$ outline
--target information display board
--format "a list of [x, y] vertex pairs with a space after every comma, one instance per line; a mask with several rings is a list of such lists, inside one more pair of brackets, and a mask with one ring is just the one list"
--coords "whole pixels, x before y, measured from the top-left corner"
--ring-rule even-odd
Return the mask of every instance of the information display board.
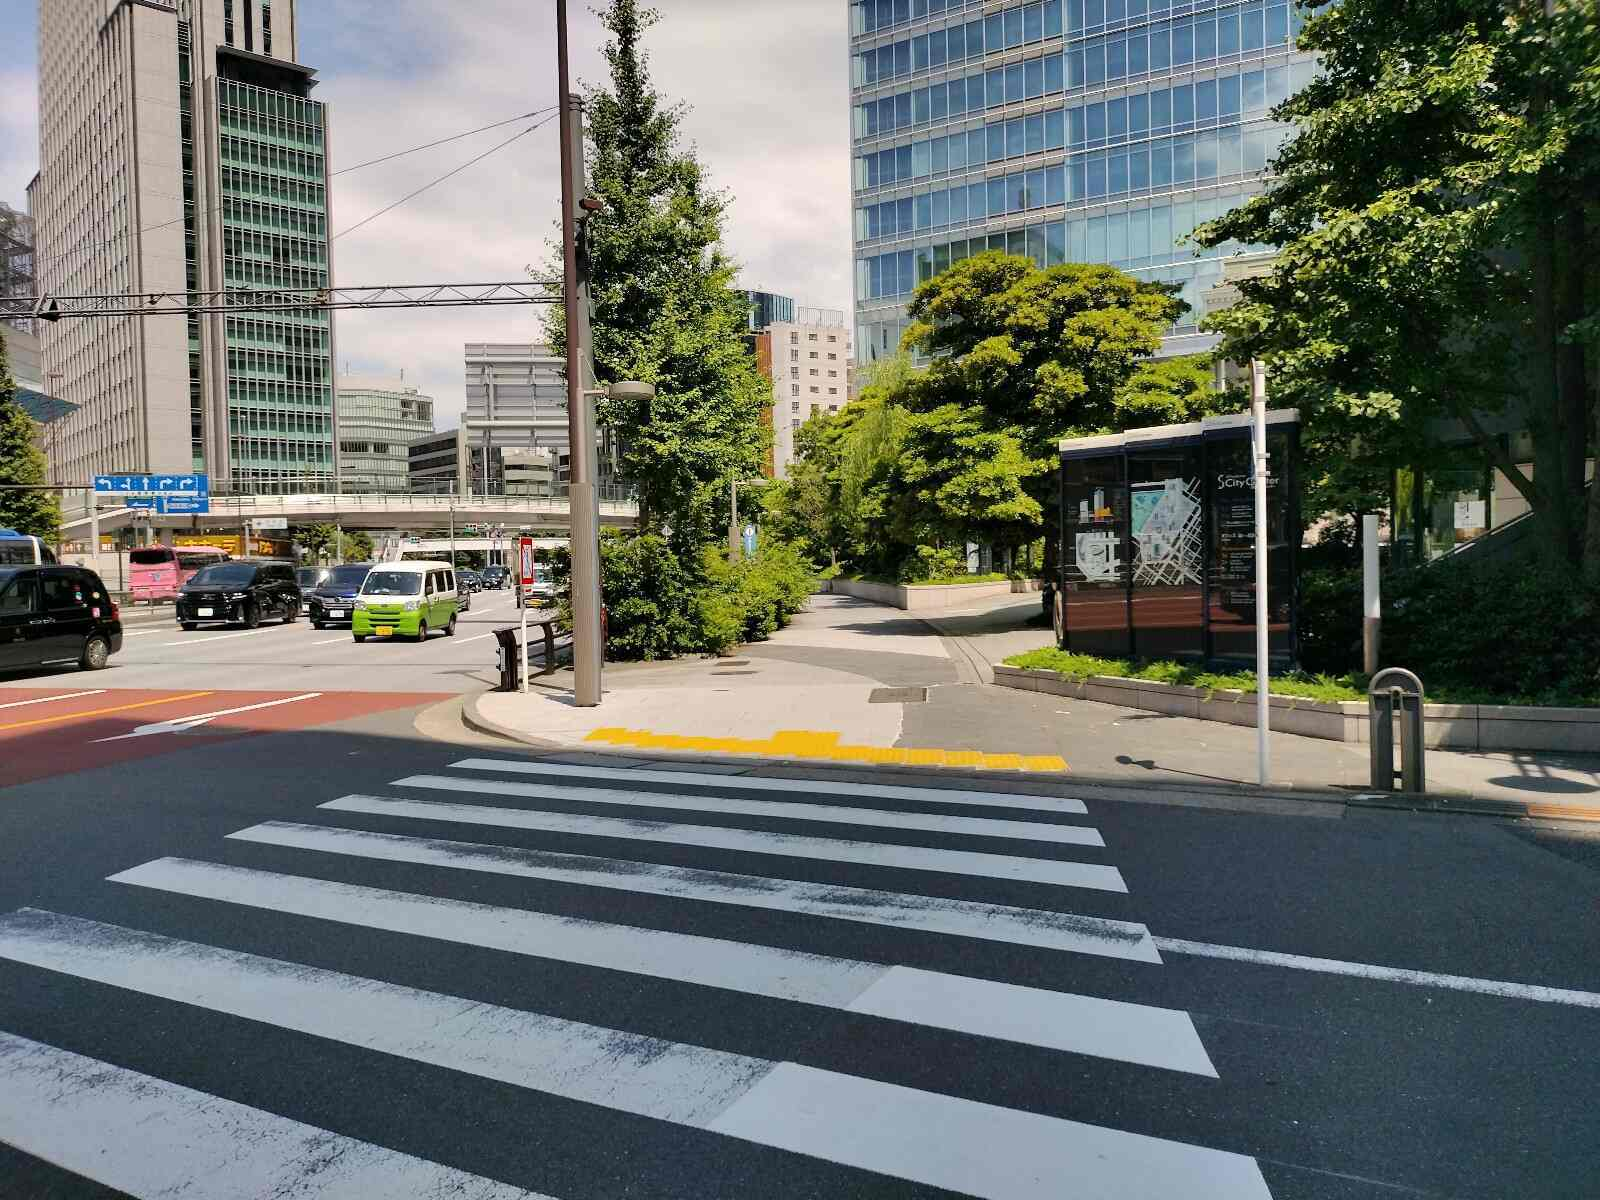
[[[1255, 531], [1249, 417], [1240, 413], [1192, 423], [1063, 441], [1060, 445], [1060, 564], [1054, 613], [1058, 644], [1074, 652], [1119, 657], [1254, 661]], [[1269, 645], [1273, 664], [1284, 667], [1294, 659], [1296, 645], [1295, 554], [1301, 538], [1296, 473], [1299, 416], [1292, 409], [1268, 412], [1268, 555]]]

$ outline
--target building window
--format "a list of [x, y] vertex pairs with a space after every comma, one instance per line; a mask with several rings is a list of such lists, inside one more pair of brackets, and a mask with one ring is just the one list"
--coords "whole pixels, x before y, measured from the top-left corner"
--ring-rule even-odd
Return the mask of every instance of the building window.
[[828, 374], [828, 378], [837, 378], [837, 371], [829, 369]]
[[798, 332], [790, 332], [790, 340], [791, 344], [797, 344], [799, 340]]
[[797, 412], [800, 410], [800, 401], [791, 401], [791, 412]]
[[799, 395], [800, 389], [798, 384], [794, 384], [796, 385], [791, 385], [791, 395], [795, 396]]
[[834, 404], [829, 406], [828, 411], [836, 414], [838, 411], [838, 404]]
[[831, 395], [837, 395], [839, 390], [835, 387], [830, 387], [827, 392]]
[[791, 429], [797, 431], [801, 426], [801, 422], [798, 418], [791, 421]]
[[790, 378], [799, 378], [799, 368], [796, 366], [790, 366]]
[[818, 352], [814, 351], [809, 351], [809, 359], [818, 359]]
[[817, 368], [810, 368], [809, 373], [812, 377], [816, 377], [819, 373]]
[[791, 361], [798, 361], [799, 357], [799, 351], [796, 349], [791, 349], [790, 355], [791, 357]]
[[831, 361], [837, 361], [837, 354], [831, 351], [828, 355], [828, 359]]
[[830, 343], [837, 343], [837, 336], [832, 334], [827, 336], [827, 341]]
[[811, 394], [815, 394], [819, 392], [819, 388], [813, 385], [810, 389]]
[[808, 341], [814, 342], [818, 340], [818, 335], [814, 332], [808, 334]]

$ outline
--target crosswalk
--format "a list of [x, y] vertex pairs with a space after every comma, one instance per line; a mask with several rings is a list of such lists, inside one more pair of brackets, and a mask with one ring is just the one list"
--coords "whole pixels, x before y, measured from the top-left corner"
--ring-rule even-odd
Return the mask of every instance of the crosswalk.
[[[1187, 1011], [1116, 996], [1118, 972], [1160, 972], [1162, 957], [1142, 923], [1071, 911], [1129, 891], [1080, 801], [1044, 796], [473, 758], [389, 782], [383, 795], [336, 795], [290, 819], [234, 829], [203, 857], [160, 856], [109, 875], [106, 904], [87, 914], [29, 907], [0, 916], [0, 990], [40, 996], [41, 1012], [90, 1011], [87, 1029], [46, 1016], [0, 1032], [0, 1142], [130, 1196], [462, 1197], [585, 1200], [598, 1195], [964, 1195], [1022, 1200], [1079, 1196], [1123, 1200], [1253, 1200], [1271, 1195], [1259, 1165], [1246, 1151], [1080, 1119], [1049, 1090], [1033, 1105], [1002, 1078], [1009, 1062], [1065, 1080], [1099, 1070], [1129, 1086], [1159, 1080], [1196, 1106], [1226, 1078]], [[475, 1158], [495, 1114], [524, 1128]], [[454, 1131], [442, 1141], [418, 1125], [419, 1112]]]

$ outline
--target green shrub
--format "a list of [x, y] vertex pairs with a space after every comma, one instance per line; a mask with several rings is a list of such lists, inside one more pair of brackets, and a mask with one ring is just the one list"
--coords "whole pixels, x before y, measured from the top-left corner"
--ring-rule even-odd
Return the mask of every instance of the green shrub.
[[1302, 571], [1300, 583], [1299, 618], [1299, 648], [1301, 664], [1309, 671], [1340, 673], [1360, 670], [1362, 663], [1362, 580], [1360, 567], [1330, 566]]
[[[1092, 675], [1103, 675], [1203, 688], [1211, 691], [1224, 690], [1255, 691], [1256, 679], [1254, 671], [1226, 673], [1208, 671], [1199, 665], [1165, 661], [1137, 663], [1121, 659], [1104, 659], [1046, 647], [1006, 658], [1006, 665], [1035, 669], [1053, 670], [1072, 679], [1082, 679]], [[1335, 678], [1296, 673], [1270, 677], [1268, 690], [1274, 694], [1322, 701], [1359, 700], [1365, 698], [1359, 681], [1351, 677]]]
[[966, 568], [966, 557], [963, 551], [952, 548], [918, 545], [914, 553], [900, 564], [898, 583], [918, 583], [964, 575]]

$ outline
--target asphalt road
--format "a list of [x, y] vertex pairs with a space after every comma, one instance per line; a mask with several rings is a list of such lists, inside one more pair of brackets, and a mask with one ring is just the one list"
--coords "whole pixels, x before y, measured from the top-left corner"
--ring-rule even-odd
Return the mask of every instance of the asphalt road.
[[131, 620], [125, 623], [123, 650], [112, 657], [108, 669], [89, 677], [73, 666], [0, 673], [0, 686], [42, 687], [62, 683], [117, 689], [140, 688], [177, 689], [243, 687], [261, 690], [354, 689], [377, 691], [458, 693], [492, 686], [498, 677], [494, 628], [515, 624], [519, 615], [510, 590], [476, 593], [471, 610], [461, 615], [454, 638], [435, 631], [425, 643], [353, 641], [348, 626], [314, 630], [306, 616], [289, 625], [271, 623], [254, 630], [209, 625], [186, 633], [171, 620]]
[[[1339, 1200], [1361, 1197], [1594, 1197], [1600, 1172], [1599, 842], [1592, 831], [1284, 803], [1276, 806], [1170, 792], [1164, 802], [1070, 801], [1071, 785], [981, 785], [950, 774], [920, 781], [943, 789], [884, 794], [884, 774], [797, 770], [736, 777], [734, 764], [614, 776], [593, 755], [541, 760], [508, 749], [449, 746], [416, 735], [413, 703], [342, 715], [335, 710], [210, 742], [202, 728], [148, 733], [166, 752], [96, 766], [61, 753], [57, 770], [0, 792], [0, 1197], [164, 1195], [187, 1183], [202, 1196], [898, 1197], [943, 1196]], [[257, 635], [259, 662], [306, 640], [305, 626]], [[361, 662], [435, 649], [328, 646]], [[0, 709], [0, 726], [48, 708]], [[138, 712], [88, 720], [150, 723]]]

